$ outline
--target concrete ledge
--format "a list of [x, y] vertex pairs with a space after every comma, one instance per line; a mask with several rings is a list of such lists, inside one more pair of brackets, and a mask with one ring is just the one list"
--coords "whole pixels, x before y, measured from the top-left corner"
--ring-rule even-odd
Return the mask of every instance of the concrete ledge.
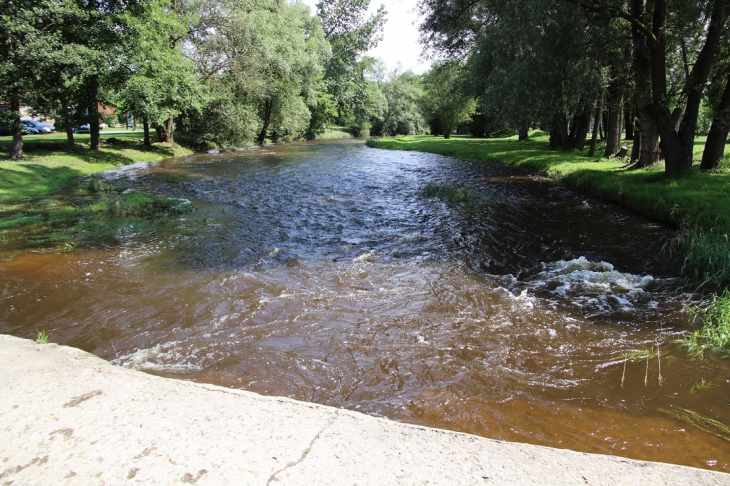
[[96, 484], [182, 484], [213, 485], [230, 484], [347, 485], [436, 484], [451, 485], [532, 484], [555, 485], [667, 485], [730, 485], [730, 475], [674, 465], [638, 461], [486, 439], [464, 434], [398, 423], [344, 410], [217, 387], [161, 378], [114, 366], [81, 350], [51, 344], [41, 345], [11, 336], [0, 336], [0, 484], [22, 485], [49, 484], [89, 485]]

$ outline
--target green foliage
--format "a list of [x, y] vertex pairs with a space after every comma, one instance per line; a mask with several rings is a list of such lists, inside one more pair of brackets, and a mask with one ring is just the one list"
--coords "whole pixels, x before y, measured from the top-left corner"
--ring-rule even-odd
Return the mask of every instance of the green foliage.
[[189, 55], [207, 92], [207, 98], [200, 108], [186, 111], [183, 124], [187, 133], [199, 147], [226, 149], [248, 145], [256, 139], [263, 144], [267, 138], [277, 140], [290, 140], [313, 137], [322, 132], [333, 117], [333, 99], [323, 94], [324, 61], [330, 56], [330, 49], [318, 19], [309, 15], [308, 9], [300, 4], [290, 4], [273, 0], [262, 0], [253, 4], [239, 0], [220, 4], [214, 28], [201, 30], [191, 37]]
[[695, 225], [683, 224], [675, 235], [667, 244], [667, 249], [673, 253], [678, 253], [683, 256], [684, 261], [683, 272], [693, 278], [720, 287], [730, 285], [730, 242], [727, 234], [719, 234], [713, 231], [709, 231]]
[[484, 202], [481, 194], [469, 188], [457, 185], [447, 185], [427, 184], [421, 191], [421, 196], [428, 198], [435, 198], [455, 204], [480, 204]]
[[370, 0], [321, 0], [317, 5], [317, 13], [322, 22], [323, 34], [332, 47], [332, 54], [325, 64], [324, 82], [327, 92], [333, 96], [333, 101], [338, 111], [338, 123], [349, 127], [355, 136], [369, 136], [371, 117], [377, 114], [378, 94], [373, 88], [373, 83], [367, 74], [374, 64], [371, 59], [363, 58], [363, 54], [377, 45], [381, 38], [386, 16], [385, 8], [381, 5], [373, 16], [366, 16]]
[[422, 100], [423, 109], [428, 119], [438, 119], [440, 131], [444, 138], [449, 138], [454, 132], [459, 124], [468, 121], [477, 108], [475, 98], [472, 94], [468, 85], [468, 72], [464, 63], [454, 62], [441, 62], [433, 65], [431, 69], [424, 77], [424, 96]]
[[686, 333], [679, 341], [692, 354], [701, 357], [707, 352], [713, 352], [725, 355], [730, 354], [730, 293], [726, 288], [721, 295], [713, 295], [712, 298], [698, 305], [689, 307], [694, 322], [700, 321], [702, 327], [693, 333]]
[[36, 344], [48, 344], [50, 337], [50, 332], [46, 330], [42, 330], [37, 332], [37, 337], [35, 341]]
[[375, 135], [417, 135], [425, 132], [425, 122], [419, 104], [423, 95], [420, 77], [409, 71], [401, 73], [396, 70], [389, 74], [388, 79], [379, 83], [379, 88], [383, 97], [382, 107], [379, 113], [375, 116], [371, 133]]
[[249, 104], [237, 103], [237, 99], [220, 96], [208, 100], [201, 110], [188, 113], [183, 122], [183, 126], [192, 145], [201, 150], [217, 149], [226, 150], [247, 146], [253, 143], [260, 123], [254, 107]]

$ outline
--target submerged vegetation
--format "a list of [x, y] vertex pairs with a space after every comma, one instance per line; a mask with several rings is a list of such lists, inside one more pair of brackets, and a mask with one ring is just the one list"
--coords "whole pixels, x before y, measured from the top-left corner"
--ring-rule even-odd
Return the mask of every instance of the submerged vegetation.
[[730, 426], [699, 413], [682, 407], [675, 407], [670, 409], [658, 408], [659, 411], [692, 425], [723, 440], [730, 441]]
[[31, 245], [51, 246], [62, 252], [72, 251], [81, 244], [103, 240], [123, 238], [146, 234], [160, 229], [170, 223], [173, 218], [192, 211], [189, 201], [148, 194], [128, 189], [122, 185], [114, 185], [92, 177], [86, 184], [79, 184], [72, 194], [67, 194], [62, 197], [42, 199], [27, 203], [0, 214], [0, 227], [4, 230], [3, 237], [4, 243], [22, 239]]
[[421, 191], [422, 196], [428, 198], [437, 198], [443, 201], [456, 204], [484, 204], [486, 201], [482, 194], [472, 189], [457, 185], [447, 185], [427, 184]]

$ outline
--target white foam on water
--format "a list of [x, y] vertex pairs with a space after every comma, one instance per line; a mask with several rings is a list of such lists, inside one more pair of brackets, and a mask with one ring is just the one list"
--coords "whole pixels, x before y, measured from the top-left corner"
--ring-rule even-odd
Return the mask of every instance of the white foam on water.
[[151, 348], [139, 349], [129, 354], [121, 356], [111, 361], [112, 364], [140, 371], [145, 371], [175, 373], [186, 373], [202, 371], [203, 367], [198, 364], [191, 362], [191, 356], [182, 356], [178, 350], [175, 342], [162, 343]]
[[371, 250], [353, 259], [353, 263], [371, 263], [375, 261], [377, 256], [376, 254], [376, 250]]
[[530, 286], [533, 290], [546, 291], [559, 298], [566, 298], [579, 305], [606, 312], [619, 311], [629, 311], [635, 308], [637, 300], [654, 280], [653, 276], [647, 275], [643, 276], [619, 272], [609, 263], [601, 261], [597, 262], [590, 261], [582, 256], [576, 259], [542, 264], [543, 270], [534, 277]]

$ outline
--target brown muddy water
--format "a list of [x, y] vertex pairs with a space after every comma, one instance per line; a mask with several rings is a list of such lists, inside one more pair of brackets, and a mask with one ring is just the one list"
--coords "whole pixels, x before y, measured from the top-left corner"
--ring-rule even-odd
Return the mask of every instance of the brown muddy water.
[[[660, 251], [672, 230], [621, 209], [567, 190], [534, 173], [428, 154], [382, 151], [351, 143], [324, 143], [266, 147], [233, 154], [184, 157], [115, 173], [132, 185], [191, 200], [197, 210], [181, 219], [175, 232], [87, 246], [68, 253], [43, 253], [5, 243], [0, 268], [0, 332], [34, 339], [38, 330], [51, 330], [51, 341], [84, 349], [119, 365], [162, 375], [342, 407], [406, 422], [473, 433], [487, 437], [730, 471], [730, 443], [712, 433], [713, 425], [698, 427], [676, 416], [685, 409], [726, 424], [730, 422], [730, 366], [720, 359], [691, 360], [671, 340], [692, 326], [681, 305], [689, 297], [676, 273], [680, 263]], [[464, 184], [481, 194], [482, 204], [455, 205], [421, 196], [420, 190], [427, 184]]]

